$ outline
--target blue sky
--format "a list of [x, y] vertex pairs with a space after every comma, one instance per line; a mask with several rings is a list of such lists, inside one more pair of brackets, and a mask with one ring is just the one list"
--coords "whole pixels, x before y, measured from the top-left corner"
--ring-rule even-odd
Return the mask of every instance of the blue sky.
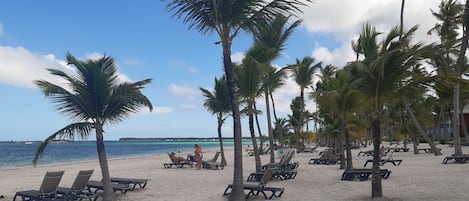
[[[222, 75], [221, 47], [213, 43], [219, 40], [215, 34], [203, 35], [195, 30], [188, 30], [188, 26], [172, 16], [161, 1], [148, 0], [132, 1], [125, 0], [81, 1], [35, 1], [17, 0], [2, 2], [0, 8], [0, 91], [1, 95], [0, 114], [0, 141], [11, 140], [43, 140], [52, 133], [72, 122], [68, 117], [55, 111], [53, 104], [32, 84], [33, 80], [41, 79], [54, 80], [45, 69], [50, 68], [66, 69], [65, 54], [69, 52], [79, 59], [98, 58], [105, 54], [113, 57], [117, 62], [121, 75], [132, 81], [153, 78], [153, 82], [144, 89], [144, 93], [149, 97], [155, 108], [152, 113], [145, 111], [116, 124], [105, 126], [105, 140], [113, 140], [123, 137], [216, 137], [216, 119], [202, 106], [203, 98], [197, 87], [212, 88], [214, 78]], [[273, 64], [279, 67], [295, 63], [295, 59], [310, 56], [324, 63], [340, 66], [354, 58], [349, 42], [356, 38], [364, 22], [370, 22], [376, 25], [379, 30], [385, 32], [399, 23], [400, 1], [394, 0], [317, 0], [300, 15], [304, 21], [288, 41], [285, 52]], [[434, 37], [425, 34], [435, 21], [430, 12], [430, 8], [436, 10], [440, 0], [414, 0], [406, 2], [405, 23], [407, 27], [420, 24], [416, 40], [435, 41]], [[289, 114], [289, 103], [293, 97], [299, 95], [299, 89], [290, 78], [286, 85], [274, 94], [277, 108], [282, 118]], [[250, 34], [241, 34], [234, 42], [232, 49], [232, 57], [234, 61], [241, 61], [245, 52], [252, 44]], [[223, 129], [224, 136], [232, 137], [232, 121], [228, 120]], [[307, 103], [310, 109], [314, 109], [314, 104], [311, 100]], [[263, 109], [263, 101], [259, 101], [259, 109]], [[248, 127], [243, 119], [243, 129]], [[244, 131], [243, 136], [249, 136], [248, 132]], [[265, 117], [261, 116], [261, 122], [265, 122]], [[95, 139], [93, 133], [89, 139]], [[262, 124], [264, 133], [266, 125]]]

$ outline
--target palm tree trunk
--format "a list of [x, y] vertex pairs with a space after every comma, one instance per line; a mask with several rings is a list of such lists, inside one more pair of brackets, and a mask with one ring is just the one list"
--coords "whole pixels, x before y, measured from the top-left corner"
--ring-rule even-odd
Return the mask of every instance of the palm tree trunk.
[[346, 160], [347, 163], [346, 168], [348, 170], [352, 170], [353, 168], [352, 156], [351, 145], [351, 139], [349, 130], [348, 126], [347, 119], [344, 118], [344, 127], [343, 125], [345, 140], [346, 158], [342, 160]]
[[220, 115], [219, 113], [218, 120], [218, 124], [217, 129], [220, 146], [221, 162], [222, 165], [226, 166], [227, 164], [224, 152], [223, 140], [222, 135], [222, 127], [224, 120], [221, 113]]
[[458, 156], [463, 154], [461, 146], [460, 129], [459, 109], [459, 82], [456, 81], [454, 85], [453, 92], [454, 96], [453, 97], [453, 104], [454, 108], [453, 115], [453, 124], [454, 142], [454, 147], [455, 151], [454, 155]]
[[266, 89], [265, 92], [266, 109], [267, 123], [268, 128], [269, 144], [271, 152], [270, 153], [270, 163], [274, 163], [275, 161], [275, 153], [273, 148], [274, 140], [273, 131], [271, 123], [270, 107], [269, 98], [269, 90]]
[[402, 100], [404, 104], [406, 110], [411, 119], [418, 131], [420, 135], [420, 136], [424, 137], [427, 142], [430, 146], [434, 155], [442, 155], [440, 151], [436, 146], [433, 139], [428, 138], [428, 137], [423, 130], [417, 120], [411, 108], [410, 107], [406, 97], [404, 96], [402, 96]]
[[380, 163], [379, 165], [380, 157], [380, 152], [381, 134], [380, 121], [379, 116], [377, 111], [374, 111], [373, 118], [372, 130], [373, 136], [373, 156], [372, 177], [372, 198], [378, 197], [382, 197], [383, 196], [380, 170]]
[[255, 160], [256, 171], [258, 171], [258, 172], [262, 170], [261, 166], [260, 155], [259, 147], [258, 146], [254, 129], [254, 118], [252, 112], [251, 108], [248, 116], [249, 120], [249, 128], [251, 135], [253, 147]]
[[273, 96], [271, 91], [269, 91], [269, 95], [272, 103], [272, 108], [274, 116], [275, 121], [279, 120], [278, 119], [276, 112], [274, 100]]
[[261, 149], [260, 150], [260, 154], [265, 154], [264, 151], [263, 146], [264, 148], [264, 138], [262, 134], [258, 118], [257, 111], [257, 107], [255, 103], [253, 104], [254, 110], [253, 110], [256, 123], [257, 129], [259, 134], [260, 144]]
[[103, 137], [103, 133], [102, 124], [98, 123], [95, 123], [96, 140], [99, 162], [103, 179], [102, 178], [104, 188], [103, 201], [112, 201], [112, 198], [113, 190], [111, 186], [111, 183], [109, 169], [106, 155]]
[[233, 182], [233, 186], [231, 195], [229, 199], [231, 201], [236, 201], [245, 200], [244, 192], [243, 175], [242, 150], [242, 136], [240, 116], [239, 105], [238, 97], [235, 90], [235, 86], [234, 73], [231, 58], [231, 41], [230, 34], [228, 31], [222, 36], [223, 56], [223, 61], [224, 69], [227, 81], [227, 85], [230, 98], [231, 108], [232, 106], [233, 124], [234, 152], [234, 163]]

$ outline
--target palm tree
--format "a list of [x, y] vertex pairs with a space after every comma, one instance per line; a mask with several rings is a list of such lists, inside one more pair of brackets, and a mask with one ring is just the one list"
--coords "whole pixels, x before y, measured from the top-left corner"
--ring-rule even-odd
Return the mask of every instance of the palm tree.
[[[440, 36], [441, 48], [445, 54], [446, 64], [445, 66], [439, 66], [438, 71], [439, 72], [447, 74], [453, 80], [453, 117], [452, 119], [453, 123], [454, 143], [455, 155], [462, 155], [461, 141], [460, 137], [459, 100], [459, 95], [460, 87], [459, 78], [467, 69], [466, 65], [467, 61], [465, 54], [467, 47], [467, 32], [466, 28], [467, 23], [463, 17], [466, 18], [467, 12], [462, 4], [452, 0], [442, 1], [439, 6], [439, 12], [432, 11], [432, 13], [440, 22], [435, 25], [428, 33], [436, 32]], [[462, 24], [463, 30], [463, 38], [462, 36], [459, 52], [457, 49], [459, 41], [458, 40], [458, 30]], [[453, 57], [458, 59], [454, 61]], [[466, 9], [468, 5], [465, 5]]]
[[[346, 160], [347, 164], [345, 169], [349, 170], [353, 169], [351, 147], [351, 139], [349, 126], [349, 122], [354, 113], [362, 111], [364, 107], [364, 99], [356, 85], [351, 78], [350, 73], [346, 68], [337, 72], [335, 77], [322, 80], [323, 85], [327, 85], [327, 89], [320, 89], [315, 93], [316, 95], [317, 102], [321, 107], [324, 106], [336, 114], [339, 120], [340, 131], [345, 138]], [[343, 166], [344, 160], [341, 160], [341, 166]], [[343, 144], [338, 144], [339, 148]], [[343, 152], [339, 153], [343, 155]]]
[[300, 125], [299, 126], [299, 132], [295, 133], [298, 135], [298, 139], [303, 127], [302, 126], [304, 121], [305, 103], [304, 92], [305, 88], [311, 86], [313, 83], [313, 75], [316, 70], [317, 69], [321, 67], [321, 62], [317, 63], [315, 63], [315, 59], [311, 57], [304, 57], [301, 61], [297, 58], [295, 64], [289, 66], [292, 70], [295, 81], [300, 87], [301, 107], [302, 107], [300, 111], [299, 118]]
[[227, 165], [227, 164], [224, 152], [223, 143], [222, 133], [221, 129], [226, 119], [230, 114], [230, 102], [225, 78], [223, 77], [220, 79], [215, 78], [215, 84], [213, 92], [203, 88], [199, 88], [205, 98], [204, 105], [208, 111], [217, 116], [217, 131], [220, 144], [220, 148], [222, 163], [223, 165]]
[[47, 69], [51, 74], [60, 77], [68, 83], [64, 85], [57, 85], [44, 80], [38, 80], [34, 83], [42, 90], [46, 97], [50, 98], [56, 105], [57, 110], [68, 115], [77, 122], [68, 125], [49, 136], [37, 149], [33, 163], [35, 164], [44, 151], [46, 147], [50, 142], [58, 137], [61, 139], [87, 138], [90, 134], [91, 130], [95, 129], [97, 149], [104, 186], [104, 195], [103, 200], [108, 201], [112, 200], [112, 190], [108, 164], [103, 140], [104, 128], [105, 123], [113, 123], [121, 121], [132, 113], [137, 113], [141, 107], [148, 107], [151, 111], [153, 107], [148, 98], [139, 91], [146, 85], [150, 83], [152, 79], [147, 79], [133, 83], [128, 82], [124, 82], [118, 79], [117, 68], [113, 58], [104, 55], [101, 59], [95, 61], [91, 60], [83, 61], [78, 60], [68, 52], [67, 57], [67, 62], [75, 67], [76, 72], [72, 74], [68, 74], [63, 71], [55, 69]]
[[417, 28], [414, 27], [403, 33], [401, 38], [400, 29], [396, 26], [386, 35], [381, 43], [377, 43], [377, 38], [379, 34], [372, 25], [366, 24], [363, 29], [361, 34], [356, 44], [361, 48], [360, 52], [364, 55], [364, 60], [357, 62], [353, 62], [351, 72], [361, 84], [363, 94], [371, 100], [372, 110], [372, 123], [374, 152], [373, 160], [372, 193], [372, 197], [382, 197], [381, 177], [379, 171], [379, 152], [381, 140], [381, 121], [384, 103], [385, 98], [393, 96], [399, 88], [399, 84], [402, 80], [409, 67], [415, 64], [421, 56], [423, 49], [419, 43], [415, 44], [411, 44], [411, 39]]
[[[285, 76], [284, 68], [279, 70], [271, 66], [271, 61], [279, 57], [281, 51], [283, 51], [287, 40], [293, 32], [293, 30], [301, 24], [301, 20], [297, 20], [287, 27], [285, 28], [288, 22], [289, 18], [279, 14], [273, 21], [267, 24], [256, 27], [256, 29], [253, 34], [254, 36], [254, 48], [261, 50], [262, 54], [258, 54], [254, 57], [261, 65], [263, 68], [262, 85], [262, 89], [264, 92], [264, 96], [266, 103], [266, 112], [270, 146], [272, 146], [274, 142], [273, 133], [271, 122], [270, 103], [269, 99], [271, 99], [274, 105], [272, 92], [284, 84], [282, 80]], [[270, 162], [274, 164], [274, 152], [270, 151]]]
[[262, 70], [254, 55], [258, 49], [251, 48], [248, 52], [246, 56], [243, 60], [242, 64], [234, 69], [237, 80], [237, 85], [238, 93], [242, 101], [246, 103], [246, 107], [241, 111], [246, 114], [247, 114], [248, 118], [249, 128], [252, 140], [256, 167], [256, 171], [261, 171], [262, 167], [261, 166], [260, 153], [257, 142], [254, 127], [254, 116], [258, 111], [255, 109], [256, 99], [262, 95], [261, 87], [262, 87], [261, 77], [262, 75]]
[[250, 31], [257, 24], [264, 24], [272, 19], [279, 13], [285, 16], [289, 16], [301, 11], [300, 7], [305, 6], [312, 1], [308, 0], [304, 1], [298, 0], [275, 0], [271, 1], [263, 0], [235, 0], [231, 1], [219, 0], [203, 0], [199, 1], [183, 0], [169, 0], [167, 6], [170, 11], [174, 11], [174, 16], [178, 18], [183, 18], [183, 22], [189, 24], [189, 28], [195, 28], [203, 34], [215, 32], [221, 40], [215, 44], [222, 44], [223, 64], [232, 107], [234, 136], [234, 163], [233, 190], [229, 200], [244, 200], [243, 174], [242, 157], [242, 138], [240, 117], [239, 104], [235, 89], [234, 73], [231, 58], [231, 46], [235, 37], [242, 31]]

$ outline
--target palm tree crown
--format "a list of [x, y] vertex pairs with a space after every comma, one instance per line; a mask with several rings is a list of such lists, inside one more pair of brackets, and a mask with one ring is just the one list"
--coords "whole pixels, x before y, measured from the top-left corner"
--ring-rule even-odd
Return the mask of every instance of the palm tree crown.
[[106, 122], [114, 123], [122, 120], [132, 113], [137, 113], [141, 107], [148, 107], [150, 111], [154, 108], [147, 97], [141, 93], [140, 89], [151, 82], [151, 79], [147, 79], [133, 83], [128, 82], [124, 82], [118, 79], [117, 69], [116, 65], [111, 57], [105, 56], [97, 60], [78, 61], [75, 57], [68, 53], [67, 58], [68, 63], [75, 67], [75, 72], [68, 74], [63, 71], [55, 69], [48, 69], [50, 73], [64, 79], [66, 83], [65, 85], [59, 85], [43, 80], [38, 80], [34, 83], [42, 90], [46, 97], [50, 98], [56, 105], [57, 110], [62, 113], [67, 114], [73, 120], [79, 122], [70, 124], [50, 135], [37, 149], [33, 163], [35, 164], [44, 151], [47, 145], [54, 139], [58, 137], [72, 140], [76, 137], [83, 138], [87, 138], [91, 130], [95, 129], [97, 149], [104, 186], [104, 193], [103, 200], [108, 201], [112, 199], [112, 191], [109, 170], [104, 145], [103, 137], [104, 131], [103, 127]]

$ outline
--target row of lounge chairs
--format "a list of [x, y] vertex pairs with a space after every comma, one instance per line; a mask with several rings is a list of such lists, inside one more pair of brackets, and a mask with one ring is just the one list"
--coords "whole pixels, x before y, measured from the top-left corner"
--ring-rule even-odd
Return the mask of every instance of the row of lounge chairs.
[[[182, 168], [185, 166], [189, 166], [192, 168], [197, 163], [194, 156], [192, 155], [188, 155], [185, 159], [181, 157], [176, 156], [174, 152], [170, 152], [172, 153], [168, 153], [169, 159], [170, 157], [171, 162], [163, 164], [164, 168], [171, 168], [173, 167], [178, 168]], [[224, 169], [224, 164], [220, 162], [217, 162], [221, 152], [216, 152], [213, 158], [209, 160], [206, 160], [202, 161], [202, 167], [206, 169]]]
[[[97, 191], [102, 191], [104, 188], [103, 182], [90, 180], [92, 174], [95, 170], [80, 170], [71, 187], [60, 187], [59, 184], [65, 171], [47, 171], [38, 190], [29, 190], [16, 192], [13, 201], [20, 197], [22, 201], [30, 200], [29, 201], [37, 200], [44, 201], [52, 200], [57, 201], [70, 201], [87, 199], [91, 201], [96, 200], [101, 194]], [[115, 192], [119, 191], [124, 194], [128, 191], [132, 191], [138, 186], [141, 188], [145, 188], [149, 180], [147, 179], [119, 178], [111, 177], [112, 188]]]

